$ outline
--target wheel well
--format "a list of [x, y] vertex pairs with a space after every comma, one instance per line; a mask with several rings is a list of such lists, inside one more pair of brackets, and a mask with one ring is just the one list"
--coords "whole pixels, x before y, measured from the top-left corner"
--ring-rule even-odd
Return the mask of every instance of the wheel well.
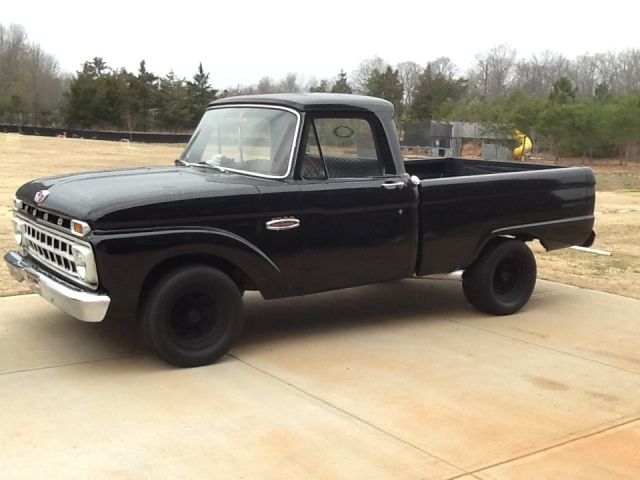
[[525, 233], [519, 233], [515, 234], [505, 234], [493, 237], [484, 243], [480, 249], [480, 253], [488, 247], [493, 244], [509, 240], [518, 240], [524, 243], [535, 240], [538, 237]]
[[141, 314], [152, 289], [160, 279], [167, 275], [173, 270], [187, 266], [194, 265], [205, 265], [213, 267], [227, 274], [238, 287], [241, 292], [248, 290], [255, 290], [256, 286], [249, 276], [242, 270], [235, 265], [222, 258], [211, 255], [193, 254], [188, 255], [181, 255], [164, 260], [152, 268], [145, 277], [137, 306], [138, 314]]
[[465, 268], [465, 270], [471, 267], [486, 250], [496, 244], [504, 242], [510, 240], [518, 240], [524, 243], [535, 240], [537, 237], [524, 233], [519, 233], [517, 234], [505, 234], [491, 237], [481, 245], [477, 252], [477, 254], [472, 263]]

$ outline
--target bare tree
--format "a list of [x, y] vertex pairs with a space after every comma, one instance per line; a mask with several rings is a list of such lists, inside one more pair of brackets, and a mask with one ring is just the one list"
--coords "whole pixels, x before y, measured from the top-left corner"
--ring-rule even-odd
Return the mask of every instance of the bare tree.
[[437, 76], [448, 79], [453, 79], [457, 72], [457, 68], [456, 66], [449, 57], [439, 57], [434, 60], [428, 62], [431, 72], [433, 76]]
[[530, 95], [540, 97], [547, 97], [554, 82], [561, 77], [570, 75], [570, 63], [563, 55], [545, 51], [540, 56], [532, 55], [528, 60], [519, 60], [515, 66], [514, 77], [511, 83], [513, 87], [518, 88]]
[[350, 75], [351, 83], [355, 93], [364, 93], [367, 89], [367, 83], [371, 77], [372, 73], [376, 70], [383, 72], [387, 66], [387, 62], [378, 56], [374, 56], [360, 62], [358, 68]]
[[636, 49], [628, 49], [619, 53], [617, 57], [617, 62], [619, 66], [618, 75], [618, 81], [621, 93], [627, 94], [636, 91], [640, 90], [640, 50]]
[[223, 91], [227, 93], [224, 96], [228, 97], [244, 95], [252, 95], [258, 93], [256, 85], [252, 85], [244, 86], [246, 85], [236, 84], [238, 85], [228, 87]]
[[297, 77], [298, 77], [296, 73], [288, 73], [284, 78], [280, 80], [278, 91], [285, 93], [295, 93], [300, 92], [301, 89], [298, 83]]
[[611, 87], [612, 91], [619, 93], [621, 90], [620, 82], [618, 80], [618, 74], [619, 66], [617, 62], [617, 57], [615, 52], [607, 52], [605, 53], [599, 53], [594, 56], [594, 60], [596, 64], [598, 73], [599, 83], [605, 83]]
[[505, 94], [513, 76], [516, 56], [516, 51], [508, 46], [503, 44], [495, 47], [489, 51], [476, 56], [477, 61], [475, 71], [473, 77], [479, 84], [480, 95], [487, 99], [492, 99]]
[[319, 80], [315, 77], [311, 77], [305, 84], [302, 91], [311, 92], [330, 92], [333, 86], [333, 82], [331, 80], [324, 78]]
[[398, 64], [397, 67], [400, 79], [404, 87], [403, 97], [402, 101], [404, 105], [410, 105], [414, 99], [416, 90], [419, 83], [419, 77], [423, 69], [416, 63], [412, 61], [407, 61]]
[[598, 63], [593, 55], [586, 54], [577, 57], [574, 61], [570, 62], [567, 75], [576, 86], [580, 95], [593, 95], [597, 86], [602, 82], [598, 68]]
[[45, 52], [39, 45], [30, 43], [26, 32], [21, 25], [10, 25], [8, 29], [0, 24], [0, 114], [8, 115], [7, 120], [38, 125], [42, 122], [48, 123], [52, 121], [54, 111], [60, 102], [66, 83], [64, 77], [60, 74], [57, 60], [51, 55]]
[[28, 53], [29, 47], [26, 33], [23, 27], [19, 25], [12, 24], [7, 30], [3, 28], [0, 52], [0, 96], [8, 96], [17, 95], [22, 96], [24, 93], [24, 87], [21, 83], [21, 78], [24, 73], [24, 61], [25, 57]]
[[276, 89], [271, 78], [267, 76], [263, 76], [259, 81], [256, 89], [256, 93], [260, 94], [271, 93], [275, 93]]
[[27, 61], [28, 74], [26, 78], [26, 85], [31, 94], [31, 112], [34, 117], [32, 122], [36, 125], [40, 123], [43, 114], [50, 114], [56, 107], [63, 93], [64, 84], [60, 74], [57, 62], [53, 57], [45, 52], [36, 44], [31, 48]]

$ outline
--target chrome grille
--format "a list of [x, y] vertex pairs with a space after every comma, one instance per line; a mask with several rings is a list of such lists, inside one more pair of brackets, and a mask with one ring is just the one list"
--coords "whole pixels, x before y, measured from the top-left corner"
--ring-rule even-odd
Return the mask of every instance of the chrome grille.
[[71, 275], [76, 274], [76, 268], [71, 251], [71, 244], [64, 240], [56, 237], [44, 230], [26, 223], [24, 232], [27, 242], [27, 247], [30, 254], [49, 266], [62, 270]]
[[80, 284], [94, 288], [95, 286], [81, 280], [78, 275], [76, 266], [72, 252], [72, 246], [85, 244], [66, 237], [53, 230], [34, 223], [30, 220], [24, 217], [19, 217], [25, 221], [23, 235], [26, 249], [31, 256], [36, 260], [64, 276]]

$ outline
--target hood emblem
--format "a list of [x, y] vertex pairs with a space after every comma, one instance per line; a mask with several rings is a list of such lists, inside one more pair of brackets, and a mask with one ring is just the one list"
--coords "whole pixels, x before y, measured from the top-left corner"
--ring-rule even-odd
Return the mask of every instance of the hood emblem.
[[49, 196], [50, 192], [47, 190], [41, 190], [36, 193], [34, 197], [34, 201], [37, 203], [42, 203]]

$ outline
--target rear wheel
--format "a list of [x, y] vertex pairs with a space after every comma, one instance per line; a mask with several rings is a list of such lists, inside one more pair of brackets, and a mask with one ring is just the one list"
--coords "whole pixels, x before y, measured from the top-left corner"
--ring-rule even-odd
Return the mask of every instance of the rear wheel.
[[463, 290], [468, 301], [479, 310], [496, 315], [508, 315], [519, 311], [528, 301], [533, 291], [536, 281], [537, 269], [534, 255], [525, 243], [514, 239], [499, 239], [485, 248], [478, 259], [463, 273]]
[[161, 358], [174, 365], [182, 367], [193, 367], [212, 363], [226, 353], [232, 342], [241, 329], [242, 321], [242, 304], [240, 291], [234, 282], [223, 272], [207, 266], [190, 266], [183, 268], [160, 280], [150, 296], [142, 321], [143, 339]]

